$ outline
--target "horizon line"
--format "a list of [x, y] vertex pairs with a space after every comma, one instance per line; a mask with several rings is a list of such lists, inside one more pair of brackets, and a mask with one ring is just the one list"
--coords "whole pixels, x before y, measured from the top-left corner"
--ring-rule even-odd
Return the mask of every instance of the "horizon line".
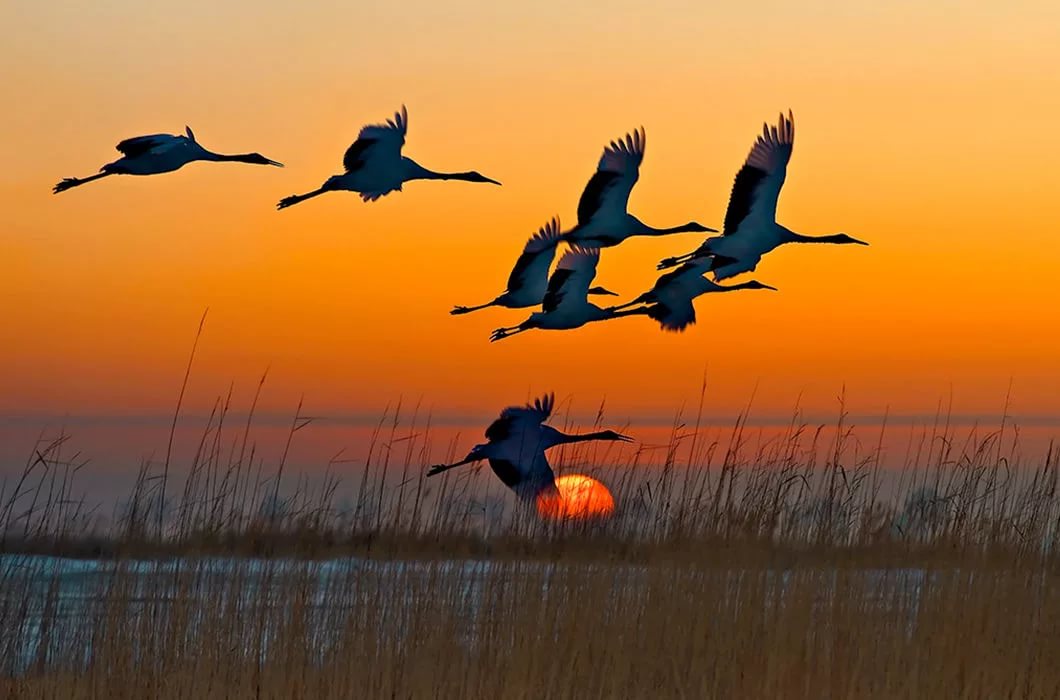
[[[987, 413], [988, 414], [939, 413], [849, 413], [843, 416], [843, 425], [912, 426], [945, 425], [967, 427], [1060, 427], [1060, 414], [1027, 413], [1017, 414]], [[87, 413], [10, 412], [0, 411], [0, 427], [32, 424], [45, 429], [53, 425], [153, 427], [172, 427], [173, 413]], [[745, 413], [697, 415], [693, 412], [644, 413], [609, 419], [606, 412], [602, 417], [596, 412], [555, 413], [550, 421], [555, 424], [571, 422], [593, 425], [599, 421], [613, 424], [658, 427], [693, 426], [712, 427], [734, 426]], [[308, 420], [314, 425], [369, 427], [393, 425], [395, 417], [391, 411], [375, 412], [343, 412], [327, 414], [306, 413], [298, 417], [292, 412], [260, 411], [253, 415], [252, 426], [288, 427]], [[497, 413], [482, 414], [413, 412], [406, 411], [397, 415], [399, 427], [425, 426], [459, 427], [485, 426], [497, 418]], [[839, 414], [789, 412], [756, 414], [752, 412], [742, 421], [744, 425], [758, 427], [780, 427], [794, 425], [834, 426], [839, 420]], [[198, 412], [179, 415], [178, 423], [206, 424], [211, 416]], [[247, 411], [230, 411], [225, 414], [226, 421], [238, 420], [245, 424], [250, 415]]]

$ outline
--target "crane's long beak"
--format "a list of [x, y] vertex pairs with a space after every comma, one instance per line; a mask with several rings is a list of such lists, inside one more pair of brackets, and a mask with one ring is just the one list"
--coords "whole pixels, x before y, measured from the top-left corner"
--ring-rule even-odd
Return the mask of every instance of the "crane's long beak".
[[609, 290], [603, 287], [594, 287], [589, 290], [590, 294], [598, 295], [617, 296], [621, 296], [617, 293]]
[[278, 167], [284, 167], [283, 163], [266, 158], [267, 164]]
[[484, 181], [490, 183], [500, 186], [502, 186], [502, 183], [496, 180], [483, 176]]
[[769, 285], [763, 284], [761, 288], [774, 291], [779, 291], [778, 288]]
[[433, 476], [451, 469], [479, 461], [479, 458], [466, 458], [459, 462], [451, 464], [441, 464], [432, 466], [426, 474], [427, 477]]
[[621, 434], [616, 433], [617, 440], [625, 442], [631, 442], [629, 443], [635, 442], [635, 438]]

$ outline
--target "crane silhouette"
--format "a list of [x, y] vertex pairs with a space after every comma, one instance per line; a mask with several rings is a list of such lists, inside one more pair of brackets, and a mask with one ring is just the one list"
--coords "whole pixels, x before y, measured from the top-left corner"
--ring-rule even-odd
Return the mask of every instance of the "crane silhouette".
[[[464, 314], [494, 306], [513, 308], [525, 308], [541, 304], [547, 290], [550, 267], [554, 259], [560, 239], [560, 223], [558, 217], [554, 217], [527, 241], [510, 274], [506, 291], [491, 301], [477, 306], [455, 306], [450, 313], [455, 315]], [[593, 287], [588, 290], [588, 294], [617, 296], [617, 294], [602, 287]]]
[[717, 232], [694, 221], [670, 228], [656, 228], [645, 224], [627, 211], [629, 196], [639, 177], [639, 168], [644, 156], [646, 137], [643, 127], [636, 131], [610, 143], [604, 150], [596, 171], [587, 184], [579, 200], [577, 212], [578, 224], [562, 236], [564, 240], [580, 246], [599, 248], [618, 245], [631, 236], [659, 236], [685, 232]]
[[542, 310], [531, 314], [527, 320], [516, 326], [494, 330], [491, 336], [491, 342], [533, 329], [566, 330], [577, 328], [591, 322], [605, 320], [614, 316], [614, 314], [589, 302], [587, 298], [595, 275], [600, 253], [599, 249], [574, 247], [564, 253], [548, 281], [547, 289], [542, 302]]
[[258, 153], [228, 155], [215, 153], [206, 149], [199, 144], [191, 128], [186, 126], [186, 135], [155, 134], [135, 137], [124, 140], [117, 144], [116, 148], [123, 156], [117, 160], [103, 166], [97, 174], [82, 178], [65, 178], [53, 187], [53, 193], [57, 194], [72, 188], [113, 175], [151, 175], [172, 172], [193, 161], [238, 162], [283, 167], [282, 163], [267, 158]]
[[500, 185], [498, 181], [486, 177], [475, 171], [448, 173], [430, 171], [402, 154], [409, 119], [404, 104], [400, 111], [384, 124], [369, 125], [362, 128], [357, 139], [346, 151], [343, 159], [344, 173], [328, 178], [320, 188], [303, 194], [286, 197], [277, 204], [277, 209], [283, 209], [330, 191], [357, 191], [365, 202], [376, 200], [393, 191], [401, 191], [403, 183], [414, 180], [459, 180]]
[[555, 403], [553, 394], [546, 394], [529, 405], [506, 407], [485, 431], [486, 443], [475, 445], [463, 460], [450, 464], [435, 465], [427, 473], [428, 477], [477, 461], [486, 460], [497, 477], [522, 500], [533, 502], [540, 494], [555, 490], [554, 475], [545, 454], [548, 449], [559, 445], [596, 440], [632, 442], [632, 438], [610, 430], [578, 435], [566, 434], [544, 423], [551, 417]]
[[[658, 321], [663, 330], [680, 332], [697, 322], [693, 300], [703, 294], [755, 289], [764, 289], [776, 291], [775, 287], [753, 280], [730, 286], [720, 285], [706, 278], [712, 264], [712, 257], [698, 257], [659, 277], [652, 289], [629, 302], [608, 309], [614, 316], [644, 314]], [[635, 309], [628, 309], [641, 304], [646, 305]]]
[[809, 236], [796, 233], [776, 223], [777, 203], [793, 148], [794, 132], [793, 116], [790, 111], [786, 119], [782, 113], [777, 126], [763, 125], [763, 133], [756, 140], [745, 162], [734, 181], [725, 218], [722, 236], [709, 238], [692, 253], [665, 259], [659, 263], [659, 269], [666, 269], [696, 257], [707, 255], [714, 257], [711, 269], [716, 280], [723, 280], [738, 274], [755, 270], [762, 256], [783, 244], [792, 243], [869, 244], [842, 233], [823, 236]]

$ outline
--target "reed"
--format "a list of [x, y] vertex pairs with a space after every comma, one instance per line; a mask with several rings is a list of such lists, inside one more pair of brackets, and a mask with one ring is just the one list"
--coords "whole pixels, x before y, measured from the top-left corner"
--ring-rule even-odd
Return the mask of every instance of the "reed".
[[[66, 433], [38, 438], [21, 474], [0, 488], [0, 691], [11, 697], [227, 697], [1054, 697], [1060, 690], [1060, 569], [1054, 543], [1060, 517], [1055, 449], [1027, 460], [1014, 425], [959, 436], [944, 414], [920, 434], [912, 433], [902, 463], [886, 465], [882, 459], [883, 429], [870, 435], [850, 427], [843, 406], [830, 428], [807, 424], [796, 410], [788, 426], [768, 433], [749, 427], [747, 411], [725, 433], [701, 426], [702, 404], [691, 421], [677, 414], [666, 445], [631, 447], [583, 443], [554, 450], [558, 468], [594, 475], [609, 484], [620, 506], [613, 518], [547, 522], [520, 508], [487, 471], [472, 468], [427, 482], [424, 475], [433, 455], [431, 419], [420, 410], [387, 409], [372, 435], [367, 458], [347, 485], [338, 476], [349, 472], [340, 453], [312, 480], [282, 460], [269, 468], [250, 438], [253, 416], [234, 421], [230, 393], [219, 397], [187, 464], [142, 462], [127, 498], [109, 516], [76, 494], [87, 467]], [[289, 425], [287, 448], [315, 422], [299, 405]]]

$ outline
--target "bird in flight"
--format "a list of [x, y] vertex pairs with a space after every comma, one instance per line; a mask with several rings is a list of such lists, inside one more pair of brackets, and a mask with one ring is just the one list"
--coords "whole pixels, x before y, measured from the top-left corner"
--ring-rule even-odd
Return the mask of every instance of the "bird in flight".
[[532, 502], [539, 496], [555, 490], [554, 475], [546, 456], [546, 450], [559, 445], [596, 440], [632, 442], [632, 438], [610, 430], [578, 435], [566, 434], [544, 423], [552, 416], [555, 401], [553, 394], [547, 394], [530, 404], [505, 408], [485, 431], [486, 443], [475, 445], [463, 460], [450, 464], [435, 465], [426, 474], [431, 477], [457, 467], [486, 459], [494, 473], [522, 500]]
[[423, 167], [410, 158], [401, 155], [407, 133], [408, 117], [406, 107], [402, 106], [401, 110], [385, 123], [365, 126], [361, 130], [357, 139], [346, 151], [343, 159], [344, 173], [328, 178], [320, 188], [303, 194], [286, 197], [278, 202], [277, 209], [283, 209], [330, 191], [357, 191], [365, 202], [376, 200], [393, 191], [401, 191], [405, 182], [421, 179], [436, 180], [459, 180], [500, 185], [498, 181], [486, 177], [475, 171], [451, 173], [434, 172]]
[[639, 168], [644, 156], [646, 137], [642, 128], [611, 143], [604, 150], [596, 171], [590, 179], [579, 200], [577, 211], [578, 224], [562, 236], [564, 240], [579, 246], [599, 248], [618, 245], [631, 236], [658, 236], [684, 232], [717, 232], [694, 221], [670, 228], [657, 228], [646, 225], [627, 211], [629, 196], [639, 177]]
[[82, 178], [65, 178], [53, 187], [53, 192], [57, 194], [77, 186], [112, 175], [151, 175], [172, 172], [193, 161], [238, 162], [283, 167], [282, 163], [267, 158], [258, 153], [228, 155], [211, 152], [200, 145], [190, 127], [186, 127], [186, 135], [155, 134], [130, 138], [120, 142], [115, 148], [123, 155], [117, 160], [103, 166], [97, 174]]
[[[469, 313], [492, 306], [498, 306], [510, 308], [525, 308], [541, 304], [547, 290], [549, 273], [560, 239], [560, 223], [558, 217], [554, 217], [527, 241], [510, 274], [505, 292], [489, 302], [475, 306], [455, 306], [450, 313], [456, 315]], [[617, 296], [618, 295], [602, 287], [593, 287], [588, 290], [588, 294]]]
[[495, 329], [490, 337], [492, 342], [532, 329], [565, 330], [577, 328], [594, 321], [606, 320], [617, 315], [590, 303], [587, 298], [595, 275], [600, 253], [600, 249], [573, 247], [562, 256], [555, 270], [549, 278], [546, 291], [543, 298], [541, 311], [533, 312], [527, 320], [517, 326]]
[[660, 262], [659, 269], [666, 269], [700, 256], [713, 256], [711, 270], [718, 281], [746, 272], [754, 271], [762, 256], [783, 244], [794, 243], [869, 244], [842, 233], [823, 236], [809, 236], [796, 233], [776, 223], [776, 211], [779, 194], [785, 180], [787, 166], [792, 153], [794, 137], [793, 116], [789, 109], [788, 117], [781, 114], [777, 126], [763, 125], [763, 133], [756, 140], [744, 164], [735, 178], [725, 218], [723, 234], [706, 240], [697, 250], [685, 255], [668, 258]]
[[[624, 315], [644, 314], [657, 321], [663, 330], [680, 332], [697, 322], [693, 300], [703, 294], [751, 289], [764, 289], [776, 291], [775, 287], [753, 280], [730, 286], [719, 285], [703, 276], [710, 271], [712, 261], [711, 257], [698, 257], [659, 277], [652, 289], [627, 303], [612, 307], [607, 311], [618, 312]], [[622, 310], [642, 304], [639, 308], [626, 311]]]

